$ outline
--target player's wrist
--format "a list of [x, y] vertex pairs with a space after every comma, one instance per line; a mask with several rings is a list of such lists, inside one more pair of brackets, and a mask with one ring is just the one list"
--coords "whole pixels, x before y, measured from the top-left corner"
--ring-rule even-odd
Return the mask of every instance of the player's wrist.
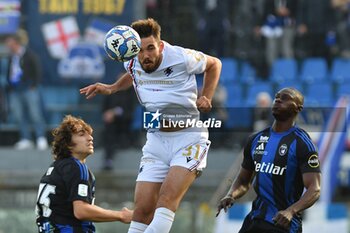
[[209, 98], [208, 95], [202, 95], [202, 97], [211, 103], [212, 99], [213, 98]]
[[115, 87], [111, 86], [108, 87], [109, 93], [109, 95], [113, 94], [117, 92], [117, 89]]
[[295, 208], [290, 207], [286, 209], [288, 210], [286, 211], [289, 211], [293, 216], [297, 214], [297, 210], [293, 209]]
[[226, 198], [229, 198], [233, 200], [234, 202], [236, 200], [232, 194], [233, 193], [227, 193], [226, 196]]

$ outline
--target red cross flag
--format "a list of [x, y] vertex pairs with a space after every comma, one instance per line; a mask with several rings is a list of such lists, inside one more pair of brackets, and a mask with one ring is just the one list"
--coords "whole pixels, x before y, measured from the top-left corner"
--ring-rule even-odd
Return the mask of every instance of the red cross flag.
[[52, 57], [60, 59], [66, 57], [68, 52], [68, 49], [77, 43], [80, 38], [80, 34], [76, 19], [72, 16], [68, 16], [59, 20], [46, 23], [42, 25], [42, 30], [49, 52]]

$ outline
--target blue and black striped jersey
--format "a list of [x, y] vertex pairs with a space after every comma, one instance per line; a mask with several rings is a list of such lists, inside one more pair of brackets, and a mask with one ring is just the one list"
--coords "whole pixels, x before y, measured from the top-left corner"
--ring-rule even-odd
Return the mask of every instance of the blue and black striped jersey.
[[80, 200], [89, 203], [93, 205], [95, 193], [95, 178], [92, 172], [88, 169], [87, 165], [72, 157], [55, 161], [51, 165], [41, 179], [38, 194], [36, 210], [37, 216], [37, 222], [39, 231], [44, 233], [48, 232], [61, 233], [59, 232], [72, 233], [90, 233], [95, 232], [95, 228], [92, 222], [88, 221], [81, 221], [75, 218], [73, 208], [73, 201]]
[[[261, 219], [273, 223], [272, 219], [278, 211], [283, 210], [287, 208], [300, 199], [304, 189], [302, 174], [308, 172], [320, 172], [320, 166], [317, 149], [307, 133], [301, 128], [295, 126], [285, 132], [277, 133], [272, 130], [272, 128], [268, 128], [252, 135], [249, 139], [244, 149], [244, 158], [241, 166], [246, 169], [255, 171], [256, 174], [254, 182], [254, 188], [257, 196], [252, 205], [252, 210], [249, 215], [253, 219]], [[292, 220], [289, 232], [298, 232], [301, 228], [301, 216], [297, 215]]]

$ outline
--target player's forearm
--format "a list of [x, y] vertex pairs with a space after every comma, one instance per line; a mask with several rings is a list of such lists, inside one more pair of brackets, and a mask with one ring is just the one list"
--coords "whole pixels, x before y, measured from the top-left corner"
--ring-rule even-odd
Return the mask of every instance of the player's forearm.
[[220, 60], [216, 58], [212, 57], [209, 56], [208, 59], [207, 64], [207, 68], [204, 74], [204, 79], [202, 92], [202, 96], [206, 96], [207, 98], [211, 100], [212, 99], [217, 85], [220, 77], [220, 74], [222, 65]]
[[227, 195], [231, 195], [233, 199], [238, 199], [243, 196], [247, 193], [250, 187], [250, 183], [248, 180], [248, 182], [244, 180], [239, 177], [236, 178], [236, 179], [229, 190]]
[[299, 200], [289, 207], [286, 209], [293, 213], [293, 215], [306, 209], [310, 207], [319, 199], [320, 195], [320, 188], [316, 186], [312, 186], [314, 187], [309, 187], [307, 190]]
[[133, 81], [130, 75], [129, 74], [125, 74], [119, 78], [116, 82], [110, 85], [111, 91], [113, 93], [120, 91], [125, 90], [131, 87], [133, 83]]
[[104, 222], [119, 221], [121, 220], [121, 212], [117, 211], [110, 210], [104, 209], [98, 206], [94, 205], [87, 204], [81, 206], [77, 209], [74, 209], [74, 214], [76, 218], [82, 221]]

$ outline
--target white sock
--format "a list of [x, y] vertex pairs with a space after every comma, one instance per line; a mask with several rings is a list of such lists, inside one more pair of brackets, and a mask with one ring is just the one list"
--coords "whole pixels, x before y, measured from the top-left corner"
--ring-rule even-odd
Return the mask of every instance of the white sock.
[[154, 217], [152, 221], [145, 231], [144, 233], [169, 233], [170, 230], [173, 222], [174, 221], [175, 213], [172, 211], [166, 208], [162, 207], [158, 208], [155, 211]]
[[131, 221], [131, 223], [129, 227], [128, 233], [144, 233], [144, 232], [148, 226], [149, 225], [144, 224], [139, 222]]

